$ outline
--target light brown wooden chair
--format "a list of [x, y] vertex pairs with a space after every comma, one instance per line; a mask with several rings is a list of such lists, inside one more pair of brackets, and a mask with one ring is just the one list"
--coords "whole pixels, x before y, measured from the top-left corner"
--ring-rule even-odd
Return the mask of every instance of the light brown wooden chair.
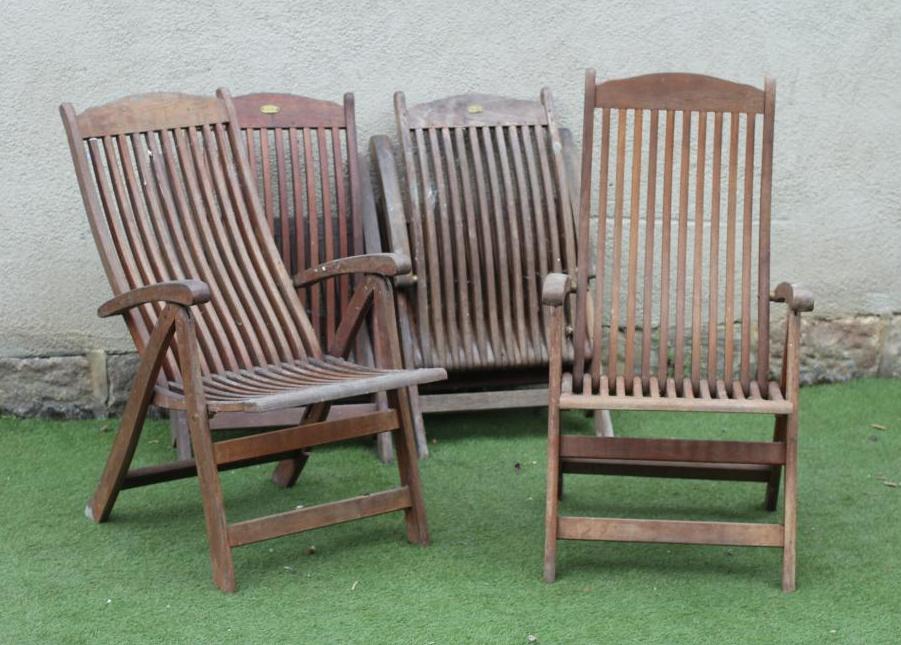
[[[579, 238], [579, 267], [574, 275], [553, 274], [545, 280], [543, 302], [552, 307], [547, 492], [544, 577], [555, 580], [557, 539], [687, 543], [778, 547], [783, 549], [783, 590], [795, 589], [799, 336], [800, 312], [813, 310], [812, 295], [785, 282], [770, 293], [770, 232], [775, 83], [768, 79], [762, 89], [695, 74], [660, 74], [596, 83], [593, 69], [586, 74]], [[758, 481], [767, 484], [765, 508], [776, 510], [782, 468], [785, 472], [784, 520], [779, 524], [646, 520], [562, 516], [557, 512], [563, 472]], [[776, 417], [773, 442], [608, 438], [560, 434], [561, 409], [657, 410], [770, 414]], [[786, 303], [787, 323], [781, 378], [770, 382], [769, 335], [771, 301]], [[571, 371], [563, 368], [567, 299], [575, 285], [574, 359]], [[589, 217], [597, 212], [596, 278], [589, 281]], [[600, 137], [595, 137], [595, 121], [600, 120]]]
[[[100, 307], [99, 316], [122, 315], [142, 358], [106, 468], [85, 513], [96, 522], [106, 521], [121, 489], [198, 475], [201, 491], [215, 584], [225, 592], [236, 589], [231, 548], [299, 531], [403, 509], [410, 541], [426, 544], [428, 533], [414, 446], [407, 387], [443, 378], [443, 370], [402, 370], [390, 278], [409, 269], [409, 260], [396, 255], [358, 256], [336, 259], [290, 277], [276, 247], [258, 197], [232, 101], [223, 89], [217, 98], [172, 94], [153, 94], [130, 97], [76, 114], [71, 104], [60, 106], [84, 204], [114, 298]], [[280, 482], [293, 485], [305, 461], [305, 450], [315, 446], [387, 431], [395, 431], [401, 486], [386, 491], [231, 524], [227, 523], [218, 471], [282, 458]], [[151, 467], [129, 469], [149, 404], [185, 412], [195, 458]], [[294, 288], [352, 274], [363, 274], [328, 348], [324, 352]], [[306, 411], [301, 423], [292, 427], [214, 442], [208, 419], [225, 412], [261, 413], [303, 406]], [[378, 316], [382, 332], [375, 347], [378, 369], [344, 360], [355, 335], [370, 309]], [[389, 409], [347, 419], [325, 421], [332, 401], [387, 390]]]
[[[570, 132], [557, 126], [550, 90], [544, 88], [538, 102], [477, 94], [454, 96], [408, 108], [403, 92], [395, 94], [395, 111], [402, 158], [398, 166], [389, 138], [380, 135], [371, 140], [371, 157], [375, 170], [383, 248], [411, 256], [414, 273], [397, 277], [400, 322], [408, 366], [447, 368], [451, 379], [441, 387], [420, 391], [418, 400], [423, 413], [546, 406], [547, 350], [545, 310], [540, 304], [542, 279], [550, 272], [575, 272], [576, 268], [574, 149]], [[573, 349], [567, 344], [565, 356], [570, 360]], [[399, 178], [398, 167], [403, 168], [404, 188]]]
[[[265, 215], [283, 262], [292, 275], [336, 259], [365, 253], [375, 234], [375, 248], [380, 248], [367, 157], [358, 155], [353, 93], [345, 94], [342, 104], [292, 94], [263, 92], [234, 97], [234, 105]], [[359, 276], [345, 275], [336, 280], [330, 280], [298, 288], [298, 294], [310, 318], [321, 346], [331, 346]], [[304, 409], [287, 409], [258, 415], [237, 414], [219, 415], [213, 422], [213, 428], [254, 425], [295, 425], [300, 419]], [[350, 358], [367, 365], [374, 364], [372, 329], [364, 323], [356, 337]], [[378, 393], [378, 401], [355, 401], [331, 407], [331, 417], [385, 407], [384, 393]], [[173, 417], [181, 455], [189, 456], [189, 441], [182, 415], [175, 413]], [[378, 452], [384, 462], [392, 458], [391, 433], [378, 434]], [[421, 415], [414, 405], [413, 412], [418, 447], [426, 451]]]

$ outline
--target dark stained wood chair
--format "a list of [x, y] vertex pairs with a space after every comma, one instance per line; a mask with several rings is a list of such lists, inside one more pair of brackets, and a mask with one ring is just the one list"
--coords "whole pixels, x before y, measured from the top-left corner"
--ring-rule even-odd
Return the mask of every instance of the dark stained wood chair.
[[[97, 523], [107, 520], [120, 490], [197, 475], [199, 479], [215, 584], [226, 592], [236, 588], [231, 551], [233, 547], [375, 514], [404, 510], [409, 540], [426, 544], [428, 533], [416, 458], [407, 387], [443, 378], [443, 370], [402, 370], [390, 278], [409, 269], [409, 260], [396, 255], [356, 256], [336, 259], [290, 277], [274, 241], [258, 195], [232, 101], [223, 89], [217, 98], [172, 94], [151, 94], [123, 99], [76, 114], [71, 104], [60, 106], [84, 204], [114, 298], [100, 307], [99, 316], [122, 315], [142, 358], [106, 468], [85, 513]], [[227, 524], [218, 470], [281, 459], [279, 482], [292, 486], [303, 466], [307, 448], [387, 431], [395, 432], [401, 486], [373, 494], [231, 524]], [[194, 458], [151, 467], [129, 469], [149, 404], [186, 413]], [[365, 275], [348, 299], [344, 317], [324, 351], [295, 289], [325, 280], [339, 280], [352, 273]], [[304, 406], [302, 422], [292, 427], [213, 442], [209, 419], [220, 413], [262, 413]], [[378, 368], [345, 361], [355, 334], [370, 310], [379, 318], [382, 332], [375, 347]], [[332, 401], [388, 391], [388, 409], [346, 419], [325, 421]]]
[[[283, 262], [292, 275], [336, 259], [365, 254], [367, 245], [365, 237], [375, 235], [375, 248], [379, 243], [367, 158], [358, 155], [353, 93], [345, 94], [342, 104], [292, 94], [265, 92], [233, 97], [235, 109], [266, 218]], [[339, 278], [297, 288], [298, 294], [308, 313], [321, 346], [330, 347], [360, 276], [344, 275]], [[296, 424], [304, 410], [294, 409], [259, 415], [219, 415], [213, 426]], [[372, 328], [365, 323], [358, 332], [351, 356], [355, 360], [367, 365], [373, 365]], [[351, 403], [332, 407], [331, 416], [385, 406], [384, 393], [379, 393], [379, 401]], [[390, 461], [392, 454], [391, 433], [378, 434], [378, 450], [383, 461]], [[414, 424], [419, 451], [427, 451], [421, 415], [414, 406]], [[181, 414], [175, 417], [181, 446], [189, 443]]]
[[[548, 332], [551, 342], [546, 529], [544, 577], [554, 581], [557, 540], [606, 540], [780, 547], [783, 551], [782, 587], [787, 592], [795, 589], [799, 340], [800, 312], [813, 310], [812, 295], [785, 282], [770, 292], [770, 232], [775, 83], [768, 79], [762, 89], [695, 74], [660, 74], [596, 83], [593, 69], [586, 74], [579, 237], [579, 267], [573, 275], [551, 274], [545, 280], [543, 302], [553, 308]], [[776, 510], [782, 469], [785, 473], [784, 517], [781, 524], [645, 520], [561, 516], [557, 510], [563, 472], [757, 481], [766, 484], [766, 509]], [[773, 442], [613, 438], [561, 434], [561, 409], [661, 410], [775, 415]], [[786, 333], [780, 380], [769, 380], [770, 302], [786, 304]], [[575, 286], [574, 358], [571, 369], [565, 368], [563, 355], [568, 299]], [[596, 278], [589, 280], [589, 217], [597, 212]], [[595, 121], [600, 120], [600, 137], [595, 136]]]
[[[475, 94], [455, 96], [408, 108], [403, 92], [395, 93], [395, 109], [402, 162], [397, 164], [389, 138], [380, 135], [371, 140], [371, 159], [375, 168], [382, 248], [409, 255], [413, 264], [413, 274], [397, 277], [399, 316], [407, 366], [447, 368], [451, 379], [442, 387], [420, 391], [419, 402], [423, 413], [545, 406], [548, 357], [545, 312], [540, 302], [542, 278], [550, 272], [576, 272], [574, 145], [569, 131], [557, 126], [550, 90], [544, 88], [538, 102]], [[609, 429], [609, 415], [599, 414], [599, 428]], [[565, 357], [572, 357], [572, 348], [567, 345]], [[403, 168], [404, 188], [397, 168]]]

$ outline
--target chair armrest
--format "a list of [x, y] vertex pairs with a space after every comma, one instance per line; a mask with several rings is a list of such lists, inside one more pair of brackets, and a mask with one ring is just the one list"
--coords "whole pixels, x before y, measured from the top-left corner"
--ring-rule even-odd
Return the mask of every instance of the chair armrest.
[[305, 270], [295, 275], [293, 281], [295, 287], [305, 287], [331, 277], [348, 274], [372, 274], [387, 277], [408, 274], [411, 270], [411, 264], [408, 257], [397, 253], [380, 253], [376, 254], [359, 255], [336, 259]]
[[204, 282], [192, 279], [164, 282], [137, 288], [114, 297], [103, 304], [98, 309], [98, 316], [102, 318], [124, 313], [134, 307], [152, 302], [166, 302], [186, 306], [191, 306], [208, 302], [211, 297], [210, 287]]
[[778, 285], [770, 296], [770, 301], [775, 302], [784, 302], [792, 311], [801, 312], [806, 312], [813, 311], [814, 307], [814, 297], [811, 291], [800, 288], [793, 284], [788, 282], [783, 282]]
[[545, 278], [542, 291], [542, 301], [544, 305], [553, 306], [562, 306], [567, 296], [572, 290], [572, 283], [571, 279], [567, 274], [555, 273], [549, 273]]

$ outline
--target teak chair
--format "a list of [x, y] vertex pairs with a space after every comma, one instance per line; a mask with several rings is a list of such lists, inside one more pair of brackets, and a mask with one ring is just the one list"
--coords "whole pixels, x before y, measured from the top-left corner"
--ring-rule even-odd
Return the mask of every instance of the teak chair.
[[[106, 468], [85, 513], [97, 523], [107, 520], [120, 490], [197, 475], [200, 484], [215, 583], [223, 591], [236, 590], [231, 548], [299, 531], [403, 509], [410, 541], [426, 544], [428, 534], [413, 440], [407, 386], [443, 378], [443, 370], [402, 370], [390, 278], [408, 269], [408, 259], [393, 255], [340, 258], [290, 277], [281, 260], [260, 204], [230, 97], [221, 89], [216, 98], [173, 94], [152, 94], [127, 98], [76, 114], [70, 103], [60, 106], [86, 211], [114, 297], [97, 311], [101, 317], [122, 314], [142, 358]], [[279, 482], [294, 484], [310, 447], [391, 430], [396, 433], [401, 486], [386, 491], [227, 525], [218, 470], [281, 459]], [[149, 404], [186, 413], [194, 459], [129, 470]], [[351, 274], [365, 274], [348, 303], [348, 310], [325, 352], [294, 288]], [[265, 412], [305, 406], [303, 422], [292, 427], [213, 442], [208, 418], [222, 412]], [[384, 331], [376, 347], [379, 369], [344, 361], [354, 336], [370, 308], [375, 310]], [[325, 421], [332, 401], [387, 390], [390, 409], [347, 419]]]
[[[586, 74], [579, 235], [579, 267], [575, 275], [552, 274], [544, 281], [543, 303], [553, 308], [549, 328], [551, 344], [546, 525], [544, 579], [554, 581], [557, 539], [687, 543], [782, 547], [783, 555], [782, 587], [787, 592], [795, 588], [799, 338], [800, 312], [813, 310], [813, 296], [784, 282], [770, 295], [770, 229], [775, 83], [767, 79], [764, 90], [705, 76], [686, 74], [656, 74], [596, 84], [593, 69]], [[782, 468], [786, 474], [783, 524], [643, 520], [561, 516], [557, 511], [563, 472], [737, 480], [767, 483], [766, 509], [776, 510]], [[773, 442], [614, 438], [560, 435], [561, 409], [609, 409], [772, 414], [776, 417]], [[769, 302], [787, 304], [787, 322], [781, 380], [769, 382]], [[574, 362], [565, 374], [562, 356], [567, 296], [575, 284]], [[588, 238], [593, 179], [597, 177], [597, 275], [590, 287]], [[600, 140], [595, 138], [595, 119], [600, 113]], [[593, 168], [597, 145], [600, 168]]]
[[[540, 302], [542, 280], [549, 272], [576, 272], [574, 149], [570, 132], [557, 126], [550, 90], [544, 88], [538, 102], [477, 94], [454, 96], [408, 108], [403, 92], [395, 93], [395, 110], [406, 190], [402, 190], [390, 139], [381, 135], [371, 139], [371, 158], [376, 169], [380, 210], [380, 226], [384, 248], [411, 256], [414, 273], [397, 277], [399, 312], [407, 366], [443, 366], [451, 375], [446, 387], [418, 393], [422, 412], [546, 406], [546, 389], [526, 386], [545, 385], [548, 360], [545, 311]], [[604, 432], [609, 432], [609, 416], [596, 415]]]
[[[291, 94], [266, 92], [233, 97], [233, 101], [265, 216], [283, 262], [292, 275], [333, 260], [363, 254], [376, 223], [367, 158], [358, 156], [353, 93], [345, 94], [342, 104]], [[328, 347], [332, 344], [357, 283], [356, 276], [344, 275], [337, 279], [298, 287], [298, 294], [310, 318], [321, 346]], [[221, 415], [214, 421], [214, 428], [241, 425], [295, 425], [303, 414], [303, 409], [289, 409], [265, 414], [249, 415], [243, 414]], [[356, 337], [351, 356], [354, 360], [369, 365], [373, 364], [372, 328], [364, 323]], [[331, 416], [384, 407], [384, 394], [379, 394], [379, 402], [356, 402], [332, 407]], [[392, 457], [391, 433], [380, 433], [378, 437], [379, 454], [385, 462]], [[421, 450], [425, 446], [421, 416], [415, 406], [413, 412], [417, 443]], [[190, 445], [181, 414], [175, 417], [181, 445]], [[379, 231], [375, 228], [376, 246]]]

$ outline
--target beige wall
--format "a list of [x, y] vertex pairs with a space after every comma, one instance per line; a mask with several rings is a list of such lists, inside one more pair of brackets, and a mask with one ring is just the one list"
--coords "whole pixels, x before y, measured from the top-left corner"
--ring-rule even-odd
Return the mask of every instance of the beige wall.
[[707, 2], [687, 10], [688, 3], [562, 2], [321, 3], [234, 0], [215, 2], [71, 2], [0, 0], [0, 357], [130, 349], [121, 321], [100, 321], [93, 313], [108, 291], [81, 206], [56, 106], [70, 100], [80, 109], [128, 94], [163, 89], [207, 94], [223, 84], [237, 94], [257, 90], [282, 90], [337, 100], [347, 89], [356, 92], [361, 139], [392, 130], [391, 92], [403, 88], [411, 103], [470, 90], [533, 98], [544, 84], [554, 89], [561, 121], [578, 132], [584, 66], [596, 66], [600, 78], [672, 70], [706, 73], [760, 85], [765, 72], [778, 79], [774, 214], [774, 280], [797, 280], [816, 292], [818, 313], [829, 316], [901, 311], [901, 3], [783, 2]]

